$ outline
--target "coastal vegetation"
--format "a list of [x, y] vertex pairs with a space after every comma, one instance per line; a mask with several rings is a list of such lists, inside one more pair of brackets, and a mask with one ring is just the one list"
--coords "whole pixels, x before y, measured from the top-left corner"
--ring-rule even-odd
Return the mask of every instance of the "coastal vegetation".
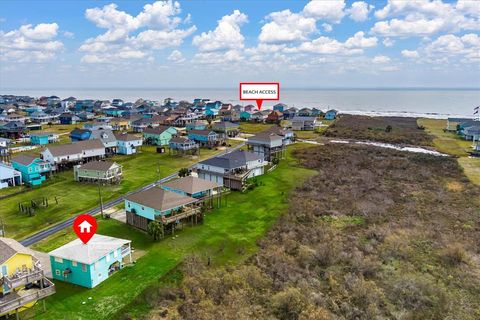
[[423, 146], [432, 146], [432, 138], [423, 129], [423, 127], [418, 125], [416, 118], [398, 117], [375, 117], [352, 115], [344, 114], [332, 124], [328, 128], [324, 133], [325, 136], [331, 138], [364, 140], [400, 144], [416, 145]]
[[[166, 286], [158, 289], [147, 301], [154, 308], [146, 318], [157, 319], [167, 315], [171, 319], [438, 319], [480, 319], [480, 263], [478, 229], [480, 222], [480, 188], [471, 184], [454, 158], [411, 153], [365, 146], [328, 144], [323, 146], [298, 150], [296, 155], [305, 167], [318, 172], [290, 194], [288, 211], [260, 243], [261, 249], [252, 257], [237, 267], [211, 268], [202, 256], [192, 256], [183, 266], [183, 280], [179, 288]], [[129, 320], [131, 315], [126, 313], [124, 318]]]

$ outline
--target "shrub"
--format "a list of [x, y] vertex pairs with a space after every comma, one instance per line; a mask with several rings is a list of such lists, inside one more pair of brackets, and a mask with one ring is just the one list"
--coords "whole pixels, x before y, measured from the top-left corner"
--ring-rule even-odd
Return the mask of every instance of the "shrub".
[[456, 266], [462, 263], [466, 263], [467, 261], [467, 253], [463, 247], [462, 245], [457, 243], [458, 244], [451, 244], [449, 245], [443, 250], [442, 255], [442, 259], [448, 264], [452, 266]]

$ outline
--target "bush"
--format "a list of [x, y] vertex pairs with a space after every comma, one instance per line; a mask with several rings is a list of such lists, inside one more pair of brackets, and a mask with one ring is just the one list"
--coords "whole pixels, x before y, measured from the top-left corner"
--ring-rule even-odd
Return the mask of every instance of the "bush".
[[443, 260], [448, 264], [452, 266], [456, 266], [462, 263], [466, 263], [467, 261], [467, 253], [465, 250], [462, 245], [457, 243], [458, 244], [453, 244], [449, 245], [443, 250], [442, 255]]
[[306, 299], [303, 293], [297, 288], [290, 287], [276, 294], [272, 298], [272, 307], [275, 313], [279, 319], [292, 320], [299, 319], [300, 314], [302, 313], [305, 308], [307, 304]]

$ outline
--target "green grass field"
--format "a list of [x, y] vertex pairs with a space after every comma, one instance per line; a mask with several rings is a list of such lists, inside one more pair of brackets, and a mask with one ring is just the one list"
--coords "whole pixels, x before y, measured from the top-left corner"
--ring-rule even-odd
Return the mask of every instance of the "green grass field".
[[464, 140], [459, 136], [453, 133], [443, 131], [446, 125], [446, 120], [430, 119], [418, 119], [418, 124], [424, 126], [428, 133], [432, 134], [435, 137], [433, 141], [435, 147], [441, 152], [459, 157], [458, 160], [464, 171], [466, 176], [475, 184], [480, 185], [480, 158], [469, 158], [467, 151], [471, 149], [472, 142]]
[[[73, 170], [69, 170], [54, 175], [43, 184], [24, 193], [1, 200], [0, 215], [6, 225], [6, 232], [8, 237], [20, 239], [40, 230], [99, 205], [98, 187], [95, 185], [76, 182], [73, 178]], [[202, 149], [199, 158], [183, 157], [174, 157], [167, 154], [157, 154], [154, 147], [143, 146], [140, 154], [129, 156], [119, 155], [109, 159], [123, 165], [123, 180], [120, 185], [102, 187], [102, 195], [105, 202], [154, 181], [159, 178], [157, 167], [160, 171], [160, 176], [166, 176], [201, 159], [209, 157], [215, 154], [215, 150]], [[18, 210], [18, 203], [27, 203], [32, 200], [39, 200], [43, 197], [47, 197], [49, 201], [49, 208], [40, 207], [31, 218]], [[59, 203], [55, 205], [54, 196], [58, 197]]]
[[241, 122], [239, 128], [242, 133], [248, 133], [253, 134], [264, 131], [274, 126], [273, 124], [255, 123], [245, 122]]
[[[114, 220], [99, 220], [98, 233], [132, 240], [132, 246], [137, 250], [145, 251], [145, 255], [138, 259], [136, 264], [120, 271], [94, 289], [86, 289], [56, 281], [57, 293], [47, 299], [47, 312], [42, 314], [39, 307], [37, 314], [38, 319], [110, 319], [118, 316], [117, 312], [129, 305], [128, 312], [139, 310], [145, 307], [133, 303], [135, 298], [151, 285], [157, 284], [160, 278], [168, 274], [187, 256], [193, 253], [206, 257], [211, 257], [213, 266], [242, 262], [257, 250], [256, 241], [263, 236], [281, 214], [286, 211], [288, 204], [286, 200], [289, 193], [295, 187], [302, 184], [305, 179], [315, 172], [298, 166], [296, 161], [292, 156], [292, 149], [306, 147], [303, 144], [289, 147], [287, 159], [281, 162], [277, 169], [259, 178], [260, 186], [247, 193], [233, 192], [227, 196], [227, 204], [208, 212], [202, 225], [186, 228], [178, 233], [179, 237], [174, 240], [170, 237], [155, 243], [145, 234]], [[71, 230], [59, 233], [36, 245], [35, 250], [49, 251], [75, 238]]]

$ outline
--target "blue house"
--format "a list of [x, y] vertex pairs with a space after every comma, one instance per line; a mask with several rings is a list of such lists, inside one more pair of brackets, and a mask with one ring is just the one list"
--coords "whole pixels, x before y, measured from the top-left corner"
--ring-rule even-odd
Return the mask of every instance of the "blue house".
[[240, 111], [240, 120], [242, 121], [246, 121], [250, 120], [251, 114], [251, 113], [246, 111], [242, 111], [241, 113]]
[[334, 109], [330, 109], [332, 110], [328, 110], [325, 114], [325, 119], [328, 120], [334, 120], [337, 116], [338, 111]]
[[137, 152], [138, 147], [142, 146], [143, 142], [143, 141], [142, 137], [140, 137], [130, 134], [124, 133], [122, 134], [115, 134], [115, 135], [117, 142], [117, 153], [119, 154], [123, 154], [128, 155], [133, 154]]
[[210, 147], [216, 146], [222, 143], [224, 141], [223, 140], [216, 132], [208, 130], [190, 130], [188, 133], [188, 139], [189, 139], [196, 142], [197, 143], [201, 146], [205, 146]]
[[219, 113], [219, 109], [215, 109], [214, 108], [210, 109], [206, 109], [205, 112], [205, 117], [211, 118], [215, 118], [218, 114]]
[[[131, 241], [97, 234], [96, 233], [86, 245], [78, 239], [54, 250], [49, 253], [53, 279], [89, 288], [93, 288], [108, 278], [117, 271], [123, 268], [125, 264], [132, 262], [131, 249]], [[90, 224], [82, 225], [83, 223], [78, 227], [88, 229]]]
[[20, 172], [22, 176], [22, 181], [32, 186], [40, 185], [46, 180], [46, 176], [50, 173], [51, 169], [50, 163], [41, 159], [26, 155], [20, 155], [12, 158], [12, 164], [13, 168]]
[[205, 122], [195, 121], [197, 122], [194, 122], [186, 124], [186, 131], [195, 130], [204, 130], [206, 129], [208, 124]]
[[33, 145], [45, 145], [49, 143], [49, 138], [50, 134], [49, 133], [37, 132], [32, 132], [30, 135], [30, 143]]
[[279, 111], [283, 113], [285, 109], [286, 110], [287, 109], [287, 105], [283, 104], [284, 103], [279, 103], [273, 106], [273, 110]]
[[125, 205], [127, 224], [131, 225], [143, 230], [147, 230], [148, 224], [152, 221], [157, 221], [164, 225], [175, 223], [180, 219], [198, 214], [200, 209], [199, 207], [200, 203], [197, 199], [179, 194], [175, 192], [168, 191], [158, 187], [152, 187], [152, 188], [126, 196]]
[[76, 128], [70, 132], [70, 135], [69, 135], [72, 142], [80, 141], [89, 140], [91, 135], [91, 131], [87, 129], [84, 129]]
[[76, 124], [82, 120], [78, 117], [72, 114], [66, 113], [62, 114], [59, 117], [60, 124]]
[[179, 179], [172, 180], [160, 186], [161, 188], [165, 190], [174, 192], [184, 196], [192, 197], [198, 199], [199, 199], [211, 196], [216, 192], [220, 192], [222, 186], [214, 182], [207, 180], [191, 176], [187, 176]]

